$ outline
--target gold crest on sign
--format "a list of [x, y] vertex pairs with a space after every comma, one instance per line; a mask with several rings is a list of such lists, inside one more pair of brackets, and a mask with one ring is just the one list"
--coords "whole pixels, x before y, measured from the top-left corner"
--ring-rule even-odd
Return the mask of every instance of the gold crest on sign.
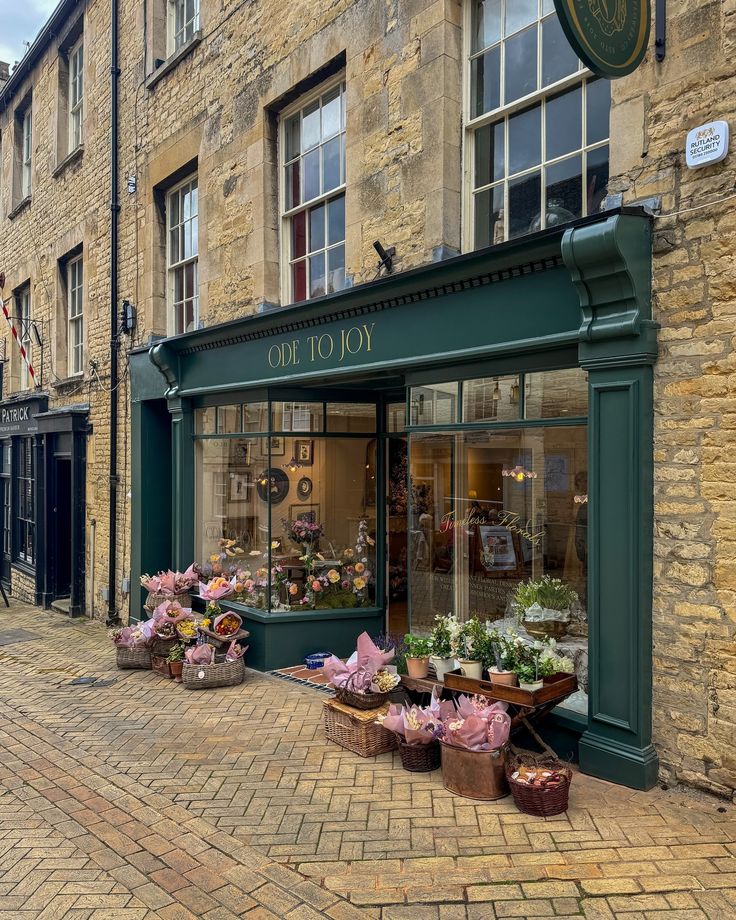
[[607, 35], [611, 36], [623, 30], [626, 23], [627, 5], [627, 0], [586, 0], [591, 13], [598, 23], [602, 31]]

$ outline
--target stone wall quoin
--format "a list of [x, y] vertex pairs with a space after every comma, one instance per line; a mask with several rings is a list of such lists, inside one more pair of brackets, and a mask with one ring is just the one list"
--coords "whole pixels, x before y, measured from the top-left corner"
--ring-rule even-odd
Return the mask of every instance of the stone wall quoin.
[[685, 136], [692, 127], [720, 118], [736, 128], [736, 75], [732, 66], [736, 19], [720, 4], [709, 0], [688, 5], [669, 3], [667, 9], [667, 55], [660, 65], [649, 54], [639, 71], [613, 85], [610, 192], [621, 192], [625, 205], [654, 196], [661, 197], [661, 215], [654, 219], [653, 292], [654, 319], [660, 324], [660, 357], [654, 368], [654, 493], [655, 503], [653, 615], [654, 671], [653, 739], [660, 756], [662, 776], [669, 782], [684, 781], [731, 798], [736, 787], [736, 765], [729, 740], [736, 731], [736, 658], [734, 606], [736, 601], [736, 543], [734, 475], [730, 459], [736, 432], [731, 398], [736, 382], [733, 334], [736, 294], [734, 202], [723, 200], [733, 193], [736, 169], [733, 151], [722, 163], [695, 170], [685, 167]]

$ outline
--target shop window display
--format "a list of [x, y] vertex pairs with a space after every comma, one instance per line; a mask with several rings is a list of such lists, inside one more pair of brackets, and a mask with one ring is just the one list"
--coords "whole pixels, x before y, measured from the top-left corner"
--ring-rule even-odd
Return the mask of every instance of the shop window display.
[[[240, 406], [216, 407], [216, 433], [211, 422], [213, 408], [199, 409], [195, 420], [196, 554], [205, 576], [223, 575], [234, 580], [235, 600], [250, 607], [275, 613], [297, 610], [350, 608], [375, 604], [376, 468], [375, 405], [274, 402]], [[251, 429], [257, 416], [263, 419], [263, 431], [255, 435]], [[330, 436], [323, 435], [326, 417]], [[358, 436], [357, 432], [370, 432], [372, 436]], [[336, 435], [342, 425], [345, 436]]]

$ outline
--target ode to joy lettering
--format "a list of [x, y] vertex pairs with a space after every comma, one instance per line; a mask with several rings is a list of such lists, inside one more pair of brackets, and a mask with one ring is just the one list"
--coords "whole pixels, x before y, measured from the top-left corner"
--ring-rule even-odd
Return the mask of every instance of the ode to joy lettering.
[[339, 335], [327, 332], [311, 335], [304, 340], [296, 339], [272, 345], [268, 352], [268, 361], [271, 368], [290, 367], [335, 359], [340, 363], [349, 355], [355, 355], [363, 352], [370, 353], [372, 348], [372, 337], [375, 323], [357, 325], [340, 331]]

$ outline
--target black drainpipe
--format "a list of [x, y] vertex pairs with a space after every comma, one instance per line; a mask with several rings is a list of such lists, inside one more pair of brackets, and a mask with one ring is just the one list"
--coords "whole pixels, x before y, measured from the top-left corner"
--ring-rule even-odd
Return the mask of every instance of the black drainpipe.
[[111, 254], [110, 281], [110, 457], [109, 480], [109, 548], [108, 601], [107, 625], [112, 625], [118, 621], [116, 606], [116, 553], [117, 531], [117, 491], [118, 485], [117, 460], [118, 410], [117, 386], [118, 382], [118, 317], [117, 313], [118, 287], [118, 224], [120, 207], [118, 197], [118, 82], [120, 73], [118, 63], [118, 0], [111, 0], [111, 199], [110, 210], [111, 214], [110, 237]]

